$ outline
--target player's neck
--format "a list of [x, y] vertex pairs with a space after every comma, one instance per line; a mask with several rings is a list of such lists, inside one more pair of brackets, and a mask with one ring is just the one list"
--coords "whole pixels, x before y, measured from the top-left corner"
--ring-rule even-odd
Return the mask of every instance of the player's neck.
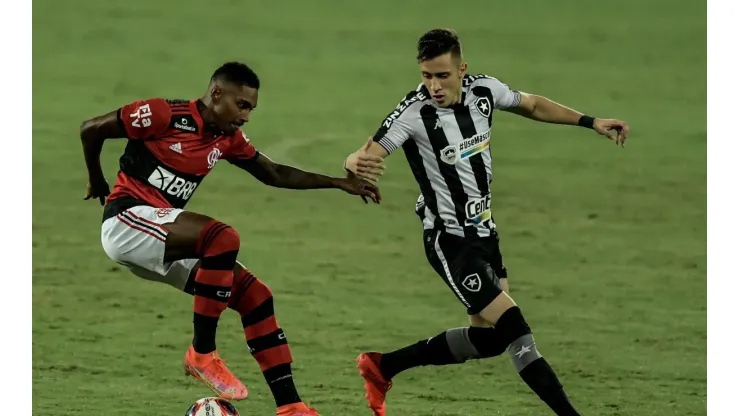
[[220, 132], [216, 125], [213, 112], [210, 109], [206, 101], [208, 101], [209, 97], [204, 97], [196, 100], [196, 107], [199, 114], [203, 122], [205, 129], [215, 134], [219, 134]]

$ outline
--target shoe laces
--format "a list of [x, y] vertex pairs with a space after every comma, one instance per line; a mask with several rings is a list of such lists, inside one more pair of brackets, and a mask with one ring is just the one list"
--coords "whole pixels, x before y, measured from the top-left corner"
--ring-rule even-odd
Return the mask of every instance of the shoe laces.
[[212, 368], [215, 370], [214, 373], [219, 380], [225, 383], [228, 382], [230, 377], [233, 377], [226, 366], [226, 360], [224, 360], [214, 354], [213, 357], [213, 361], [207, 366]]

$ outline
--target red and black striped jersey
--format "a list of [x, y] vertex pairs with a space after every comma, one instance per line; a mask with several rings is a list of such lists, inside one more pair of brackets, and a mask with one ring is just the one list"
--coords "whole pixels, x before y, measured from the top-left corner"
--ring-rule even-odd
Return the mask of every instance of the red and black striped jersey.
[[[118, 110], [118, 119], [126, 133], [128, 142], [119, 162], [119, 172], [112, 191], [107, 200], [107, 205], [131, 205], [113, 203], [128, 201], [160, 208], [184, 208], [203, 179], [222, 158], [230, 162], [253, 159], [259, 154], [243, 131], [239, 130], [233, 135], [225, 136], [212, 133], [206, 130], [195, 100], [167, 100], [159, 98], [131, 102]], [[116, 215], [112, 211], [105, 216]]]

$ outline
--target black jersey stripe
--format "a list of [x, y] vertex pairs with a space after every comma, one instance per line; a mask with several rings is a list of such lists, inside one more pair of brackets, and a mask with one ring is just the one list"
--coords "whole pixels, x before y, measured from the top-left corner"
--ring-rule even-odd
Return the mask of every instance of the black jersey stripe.
[[441, 174], [450, 192], [455, 211], [455, 216], [460, 227], [464, 228], [464, 233], [466, 237], [477, 237], [476, 227], [466, 226], [466, 220], [465, 205], [468, 199], [461, 180], [455, 166], [443, 162], [440, 157], [442, 150], [450, 144], [443, 129], [435, 127], [439, 119], [438, 117], [437, 110], [434, 106], [427, 104], [422, 107], [420, 114], [428, 137], [434, 152], [435, 158]]
[[443, 222], [439, 214], [438, 204], [436, 192], [433, 190], [431, 182], [428, 176], [424, 165], [423, 158], [419, 150], [418, 146], [414, 140], [407, 140], [402, 146], [405, 155], [410, 168], [420, 188], [421, 193], [424, 197], [425, 205], [435, 217], [435, 226], [442, 226]]
[[[482, 155], [479, 153], [468, 158], [479, 191], [481, 196], [487, 195], [490, 191], [485, 164]], [[463, 139], [468, 139], [476, 135], [477, 133], [471, 113], [471, 108], [467, 106], [455, 106], [454, 110], [454, 114]]]

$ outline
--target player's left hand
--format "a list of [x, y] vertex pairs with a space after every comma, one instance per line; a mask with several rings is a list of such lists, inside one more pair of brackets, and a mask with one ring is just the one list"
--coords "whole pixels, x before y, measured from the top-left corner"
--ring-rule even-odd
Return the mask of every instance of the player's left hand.
[[355, 177], [349, 177], [347, 178], [341, 178], [337, 180], [337, 187], [352, 195], [360, 195], [365, 203], [368, 204], [367, 198], [369, 198], [378, 205], [381, 199], [379, 189], [374, 185], [365, 180]]
[[627, 137], [629, 131], [629, 127], [627, 123], [623, 121], [615, 119], [595, 119], [593, 125], [594, 130], [600, 134], [603, 135], [612, 140], [618, 145], [624, 147]]
[[110, 193], [110, 189], [108, 183], [103, 177], [99, 178], [90, 179], [87, 185], [87, 189], [86, 194], [83, 200], [95, 199], [99, 199], [101, 206], [105, 205], [105, 201], [107, 197]]

